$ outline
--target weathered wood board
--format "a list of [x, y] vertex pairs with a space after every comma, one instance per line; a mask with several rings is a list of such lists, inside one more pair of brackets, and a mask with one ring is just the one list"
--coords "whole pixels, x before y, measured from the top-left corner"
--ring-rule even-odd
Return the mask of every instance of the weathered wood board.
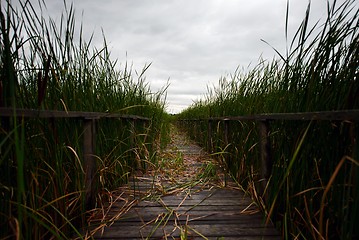
[[[125, 202], [121, 201], [111, 204], [111, 209], [108, 216], [114, 216], [121, 215], [118, 220], [112, 223], [101, 232], [99, 231], [94, 235], [95, 239], [223, 239], [227, 240], [236, 239], [280, 239], [280, 233], [271, 225], [266, 226], [264, 216], [250, 197], [230, 183], [225, 186], [216, 182], [199, 183], [186, 185], [190, 180], [188, 176], [176, 179], [176, 185], [164, 176], [153, 175], [137, 176], [125, 187], [133, 198], [138, 200], [135, 205], [128, 209], [125, 214], [121, 213], [125, 207]], [[191, 169], [190, 173], [195, 174], [205, 164], [198, 156], [205, 154], [201, 148], [194, 144], [184, 140], [182, 136], [178, 136], [168, 148], [167, 153], [182, 154], [183, 160], [187, 170]], [[181, 188], [181, 181], [185, 187]]]
[[[271, 226], [265, 226], [263, 216], [250, 198], [240, 191], [222, 188], [217, 188], [213, 188], [200, 191], [196, 190], [191, 193], [182, 193], [175, 195], [162, 196], [157, 202], [145, 201], [141, 202], [124, 215], [110, 227], [105, 230], [103, 234], [95, 235], [96, 239], [167, 239], [180, 239], [182, 230], [182, 236], [187, 229], [187, 239], [204, 239], [203, 236], [209, 239], [220, 239], [221, 237], [225, 239], [280, 239], [278, 231]], [[112, 211], [116, 211], [116, 205], [114, 205]]]

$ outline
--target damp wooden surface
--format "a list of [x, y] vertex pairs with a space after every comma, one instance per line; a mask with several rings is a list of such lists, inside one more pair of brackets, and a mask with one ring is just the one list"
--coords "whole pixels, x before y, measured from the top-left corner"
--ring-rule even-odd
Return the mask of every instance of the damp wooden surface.
[[[126, 187], [127, 196], [131, 195], [133, 205], [129, 208], [125, 208], [129, 201], [120, 201], [112, 203], [107, 217], [115, 216], [120, 212], [118, 219], [94, 234], [94, 239], [223, 239], [227, 240], [234, 239], [280, 239], [280, 233], [270, 224], [266, 226], [264, 216], [249, 196], [239, 189], [234, 187], [227, 181], [223, 184], [207, 182], [203, 184], [199, 181], [189, 184], [184, 181], [182, 188], [176, 187], [166, 178], [156, 174], [137, 175]], [[178, 139], [173, 141], [171, 151], [176, 151], [181, 153], [187, 167], [195, 169], [206, 164], [192, 159], [204, 159], [197, 156], [205, 154], [200, 147], [190, 142]]]

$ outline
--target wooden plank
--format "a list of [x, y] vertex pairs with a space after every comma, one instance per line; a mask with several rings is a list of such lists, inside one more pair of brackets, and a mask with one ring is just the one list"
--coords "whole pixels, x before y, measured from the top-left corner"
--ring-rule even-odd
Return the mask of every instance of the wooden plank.
[[[128, 115], [113, 113], [93, 112], [71, 111], [44, 110], [30, 109], [15, 109], [15, 114], [20, 117], [35, 118], [83, 118], [90, 119], [111, 118], [134, 119], [138, 119], [146, 121], [150, 120], [149, 118], [133, 115]], [[14, 117], [14, 108], [0, 108], [0, 116], [7, 117]]]
[[[229, 212], [224, 212], [220, 214], [207, 214], [205, 215], [201, 212], [195, 212], [190, 214], [184, 215], [176, 216], [176, 220], [184, 222], [188, 221], [189, 222], [194, 222], [197, 224], [226, 224], [227, 222], [236, 223], [244, 223], [253, 222], [253, 225], [260, 224], [262, 227], [264, 220], [263, 216], [259, 213], [253, 214], [245, 214]], [[131, 211], [123, 217], [117, 221], [112, 224], [115, 225], [117, 224], [122, 226], [125, 225], [134, 225], [138, 223], [147, 223], [158, 217], [159, 215], [155, 216], [147, 215], [143, 215], [139, 216], [138, 212], [134, 211]], [[168, 221], [174, 221], [174, 214]]]
[[[167, 237], [180, 237], [180, 228], [187, 228], [188, 232], [188, 237], [190, 240], [192, 236], [200, 236], [198, 233], [208, 238], [213, 237], [224, 237], [225, 239], [228, 237], [237, 237], [235, 236], [247, 237], [247, 239], [251, 239], [261, 237], [261, 239], [265, 239], [266, 236], [277, 237], [273, 239], [281, 239], [278, 235], [277, 231], [271, 228], [257, 227], [251, 227], [245, 224], [241, 225], [235, 224], [229, 224], [225, 226], [221, 225], [208, 225], [210, 224], [196, 225], [196, 224], [185, 226], [169, 226], [171, 225], [162, 226], [159, 224], [153, 226], [151, 225], [143, 226], [140, 230], [138, 226], [127, 226], [121, 229], [117, 228], [112, 228], [112, 231], [106, 231], [101, 235], [94, 236], [97, 239], [125, 239], [144, 238], [148, 239], [159, 238], [163, 239], [164, 235], [167, 234]], [[193, 231], [192, 229], [196, 230], [197, 232]]]
[[[153, 223], [161, 221], [166, 221], [166, 225], [170, 226], [183, 225], [181, 226], [188, 225], [190, 226], [195, 225], [214, 225], [220, 227], [225, 227], [228, 225], [236, 225], [239, 227], [262, 228], [264, 228], [262, 223], [259, 221], [263, 221], [260, 219], [257, 220], [254, 218], [246, 218], [245, 220], [242, 218], [231, 219], [233, 218], [222, 218], [221, 216], [211, 215], [218, 218], [216, 219], [210, 219], [212, 220], [202, 219], [204, 217], [199, 215], [199, 219], [191, 218], [191, 215], [187, 220], [187, 216], [183, 216], [177, 217], [173, 215], [169, 217], [166, 215], [162, 215], [155, 218], [149, 218], [145, 216], [141, 216], [141, 218], [135, 215], [132, 219], [120, 220], [116, 221], [115, 223], [111, 225], [113, 228], [117, 228], [120, 232], [122, 228], [133, 227], [137, 227], [137, 231], [147, 224], [155, 225]], [[253, 222], [254, 219], [257, 222]], [[162, 225], [163, 228], [163, 222]]]
[[[207, 205], [209, 204], [196, 206], [194, 205], [187, 205], [177, 206], [179, 205], [166, 206], [167, 208], [163, 206], [156, 206], [149, 204], [144, 204], [146, 205], [142, 205], [132, 208], [136, 210], [145, 209], [145, 214], [160, 214], [160, 213], [168, 211], [173, 210], [180, 214], [190, 213], [195, 212], [204, 212], [204, 214], [219, 214], [226, 211], [229, 212], [245, 212], [245, 210], [249, 210], [251, 211], [258, 210], [257, 206], [251, 205], [253, 206], [245, 205], [233, 205], [235, 204], [229, 205]], [[116, 209], [115, 207], [111, 209]]]
[[[249, 239], [255, 239], [258, 237], [265, 240], [268, 235], [271, 239], [280, 239], [278, 231], [271, 226], [267, 228], [264, 224], [265, 220], [263, 216], [255, 205], [248, 207], [253, 201], [240, 191], [221, 188], [212, 188], [194, 192], [190, 197], [183, 193], [175, 195], [164, 196], [161, 198], [164, 205], [158, 202], [143, 201], [131, 209], [108, 229], [102, 236], [97, 234], [96, 239], [124, 239], [159, 238], [163, 237], [165, 233], [172, 233], [168, 237], [180, 238], [180, 233], [179, 226], [186, 226], [199, 232], [209, 239], [219, 237], [231, 238], [239, 239], [239, 236]], [[189, 235], [190, 239], [201, 236], [191, 230]], [[116, 214], [116, 203], [111, 211]], [[227, 198], [227, 194], [232, 197]]]
[[[251, 205], [256, 206], [252, 200], [248, 196], [238, 195], [224, 194], [208, 198], [199, 195], [199, 194], [195, 194], [190, 197], [170, 196], [166, 196], [159, 198], [166, 206], [174, 208], [180, 205], [183, 206], [195, 206], [195, 205], [212, 207], [213, 206], [237, 206], [242, 208], [246, 208], [246, 207]], [[148, 206], [149, 207], [158, 207], [163, 205], [159, 202], [147, 201], [143, 200], [136, 206], [144, 207]], [[123, 202], [119, 202], [117, 203], [113, 203], [112, 206], [114, 208], [123, 208]], [[223, 196], [226, 196], [224, 200]]]
[[[253, 204], [252, 200], [246, 197], [247, 198], [239, 199], [233, 198], [227, 199], [229, 198], [223, 199], [224, 198], [210, 199], [197, 199], [193, 198], [179, 199], [172, 199], [164, 198], [160, 200], [167, 206], [174, 207], [179, 205], [184, 206], [204, 205], [207, 206], [247, 206]], [[141, 206], [160, 206], [160, 203], [156, 202], [153, 202], [143, 201], [138, 205]]]
[[[230, 121], [226, 119], [223, 121], [224, 125], [224, 149], [227, 149], [228, 145], [229, 147], [230, 141], [229, 137]], [[232, 162], [231, 155], [229, 154], [225, 154], [225, 160], [227, 165], [226, 167], [227, 169], [231, 169], [232, 167]]]
[[224, 143], [226, 147], [229, 143], [229, 125], [230, 121], [226, 119], [222, 122], [224, 122]]
[[[166, 215], [161, 215], [154, 218], [145, 218], [141, 216], [141, 219], [137, 216], [133, 218], [136, 221], [131, 221], [128, 219], [119, 220], [110, 226], [119, 229], [116, 231], [123, 231], [122, 228], [126, 229], [130, 226], [137, 227], [137, 232], [142, 227], [146, 225], [161, 225], [163, 228], [165, 225], [171, 226], [175, 226], [175, 224], [182, 225], [186, 224], [190, 226], [197, 225], [197, 226], [204, 225], [215, 225], [221, 227], [226, 227], [223, 225], [236, 225], [241, 228], [248, 227], [256, 229], [263, 228], [270, 229], [272, 228], [272, 232], [278, 235], [278, 232], [274, 228], [270, 227], [266, 227], [262, 222], [261, 224], [262, 219], [258, 218], [235, 218], [237, 219], [223, 218], [218, 215], [211, 215], [214, 217], [211, 219], [205, 219], [204, 216], [199, 216], [197, 219], [189, 217], [183, 216], [178, 217], [174, 215], [171, 215], [170, 218]], [[214, 219], [215, 216], [218, 219]]]
[[95, 188], [96, 184], [95, 179], [96, 165], [95, 152], [94, 154], [95, 144], [95, 120], [84, 120], [84, 139], [83, 150], [84, 158], [83, 162], [85, 174], [85, 208], [88, 210], [95, 208], [95, 198], [96, 190]]
[[229, 120], [303, 120], [307, 121], [314, 120], [326, 120], [335, 121], [333, 120], [343, 121], [347, 120], [350, 121], [354, 121], [359, 120], [359, 109], [354, 109], [352, 110], [325, 111], [297, 113], [274, 113], [258, 114], [242, 116], [215, 117], [208, 118], [204, 119], [191, 119], [177, 120], [180, 121], [189, 121], [212, 120], [222, 120], [220, 121]]
[[[244, 208], [251, 205], [256, 206], [251, 199], [247, 198], [239, 199], [230, 198], [229, 200], [227, 197], [225, 202], [223, 198], [221, 199], [219, 198], [211, 200], [193, 199], [187, 199], [182, 202], [183, 199], [169, 200], [165, 198], [160, 200], [166, 205], [166, 206], [174, 208], [180, 205], [183, 207], [184, 206], [192, 206], [196, 205], [213, 207], [226, 205], [224, 206], [237, 206], [243, 208]], [[155, 202], [141, 201], [138, 206], [144, 207], [146, 206], [151, 207], [161, 206], [161, 204], [157, 202]], [[111, 206], [113, 207], [120, 208], [124, 205], [121, 203], [115, 203]]]
[[[236, 239], [267, 239], [280, 239], [280, 233], [271, 225], [266, 226], [264, 216], [250, 197], [240, 190], [233, 187], [220, 187], [217, 182], [202, 184], [198, 183], [194, 186], [188, 185], [188, 181], [182, 188], [177, 182], [173, 183], [164, 176], [141, 175], [133, 178], [133, 181], [120, 189], [122, 199], [128, 199], [129, 203], [136, 197], [150, 196], [148, 200], [139, 197], [137, 204], [128, 209], [123, 201], [111, 204], [111, 209], [106, 208], [109, 213], [105, 218], [118, 217], [119, 219], [114, 222], [110, 222], [111, 227], [104, 229], [103, 234], [97, 233], [95, 239], [180, 239], [181, 230], [188, 229], [188, 239], [200, 238], [204, 236], [209, 239], [216, 239], [222, 237]], [[201, 168], [201, 162], [196, 162], [191, 154], [191, 161], [187, 157], [194, 151], [188, 146], [176, 143], [177, 148], [182, 150], [184, 163], [193, 170]], [[167, 194], [171, 189], [175, 190], [171, 194]]]

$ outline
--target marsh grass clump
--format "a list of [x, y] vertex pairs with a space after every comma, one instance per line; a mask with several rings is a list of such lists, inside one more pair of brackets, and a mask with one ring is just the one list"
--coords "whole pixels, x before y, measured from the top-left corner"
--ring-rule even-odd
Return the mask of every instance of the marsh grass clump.
[[[209, 90], [207, 96], [179, 114], [177, 119], [205, 119], [211, 117], [236, 116], [269, 113], [281, 113], [344, 110], [359, 109], [359, 29], [359, 11], [355, 0], [346, 0], [341, 2], [333, 1], [327, 3], [327, 19], [309, 27], [310, 3], [302, 22], [288, 46], [285, 54], [275, 50], [280, 58], [271, 62], [262, 60], [252, 69], [244, 73], [237, 69], [233, 75], [220, 78], [218, 87]], [[288, 121], [276, 120], [270, 122], [270, 146], [274, 163], [271, 176], [265, 192], [266, 201], [259, 199], [263, 209], [281, 230], [284, 238], [329, 239], [339, 238], [344, 239], [358, 238], [359, 232], [355, 225], [359, 220], [359, 192], [356, 187], [359, 183], [358, 130], [358, 121]], [[212, 151], [221, 153], [228, 163], [228, 169], [245, 188], [246, 185], [253, 195], [258, 195], [260, 182], [259, 139], [258, 126], [254, 121], [231, 121], [229, 139], [230, 145], [226, 144], [224, 136], [224, 121], [212, 121]], [[182, 122], [193, 137], [205, 147], [208, 147], [208, 120]]]
[[[59, 22], [46, 17], [46, 4], [41, 0], [36, 5], [30, 1], [1, 1], [0, 24], [0, 107], [70, 111], [91, 111], [139, 115], [152, 119], [146, 123], [121, 119], [98, 119], [96, 126], [96, 162], [98, 169], [95, 174], [99, 191], [110, 193], [112, 189], [128, 181], [129, 174], [140, 165], [146, 166], [146, 162], [154, 161], [157, 149], [166, 137], [163, 129], [167, 115], [164, 110], [165, 89], [153, 94], [145, 80], [145, 72], [151, 65], [145, 66], [140, 72], [136, 72], [127, 63], [119, 69], [112, 59], [105, 38], [102, 46], [92, 46], [92, 36], [87, 42], [83, 37], [82, 32], [83, 26], [76, 27], [74, 6], [66, 6]], [[85, 226], [87, 218], [92, 212], [85, 212], [84, 199], [83, 136], [83, 121], [76, 119], [55, 119], [23, 118], [14, 114], [13, 118], [1, 117], [0, 132], [0, 238], [35, 239], [67, 239], [74, 235], [82, 236], [78, 230], [80, 226]], [[100, 195], [96, 206], [101, 207]]]

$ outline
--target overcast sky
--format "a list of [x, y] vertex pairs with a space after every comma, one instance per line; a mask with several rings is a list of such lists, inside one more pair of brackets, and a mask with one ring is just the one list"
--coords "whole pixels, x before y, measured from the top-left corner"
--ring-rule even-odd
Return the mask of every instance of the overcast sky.
[[[285, 32], [286, 0], [116, 0], [75, 0], [74, 4], [78, 27], [82, 21], [86, 37], [95, 34], [93, 45], [102, 47], [102, 28], [106, 37], [113, 59], [118, 59], [118, 68], [126, 62], [133, 63], [133, 69], [141, 70], [145, 64], [153, 63], [147, 71], [146, 78], [150, 85], [152, 90], [156, 91], [166, 85], [168, 78], [170, 83], [167, 93], [167, 112], [176, 113], [184, 109], [207, 92], [207, 86], [212, 86], [217, 84], [220, 77], [234, 72], [238, 66], [245, 69], [256, 64], [260, 56], [269, 60], [276, 55], [272, 48], [260, 40], [263, 39], [283, 53], [286, 45], [285, 40]], [[289, 28], [292, 36], [304, 17], [308, 1], [304, 0], [290, 0], [289, 7]], [[311, 17], [313, 22], [325, 17], [326, 11], [326, 0], [312, 0], [311, 9]], [[59, 0], [47, 0], [46, 4], [51, 16], [58, 19], [63, 8], [63, 2]], [[66, 0], [69, 5], [73, 2]]]

